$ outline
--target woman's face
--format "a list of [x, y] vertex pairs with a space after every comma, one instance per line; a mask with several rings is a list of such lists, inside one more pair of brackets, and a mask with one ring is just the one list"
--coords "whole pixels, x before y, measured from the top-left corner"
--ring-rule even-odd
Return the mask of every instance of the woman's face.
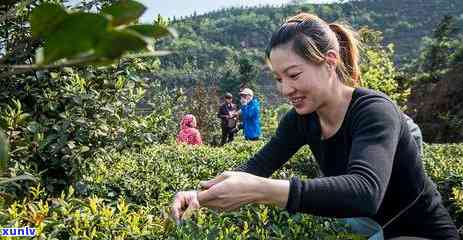
[[331, 77], [334, 72], [328, 68], [328, 64], [315, 65], [309, 62], [298, 55], [292, 50], [292, 45], [288, 44], [285, 44], [272, 49], [269, 60], [276, 78], [278, 90], [286, 97], [294, 107], [297, 113], [302, 115], [313, 112], [322, 107], [328, 98], [333, 81]]

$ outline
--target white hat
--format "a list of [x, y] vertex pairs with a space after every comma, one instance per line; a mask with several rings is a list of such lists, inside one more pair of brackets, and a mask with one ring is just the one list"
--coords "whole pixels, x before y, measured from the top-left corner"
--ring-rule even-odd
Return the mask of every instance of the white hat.
[[248, 95], [253, 96], [253, 92], [252, 90], [248, 88], [244, 88], [240, 93], [240, 95]]

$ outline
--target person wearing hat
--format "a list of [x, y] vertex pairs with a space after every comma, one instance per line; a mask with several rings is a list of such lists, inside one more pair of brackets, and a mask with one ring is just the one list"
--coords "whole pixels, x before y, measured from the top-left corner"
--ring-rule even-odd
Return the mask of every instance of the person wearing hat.
[[236, 128], [237, 122], [237, 117], [236, 112], [237, 108], [235, 104], [233, 104], [233, 97], [231, 93], [227, 92], [224, 96], [224, 103], [220, 106], [218, 116], [221, 120], [222, 136], [221, 141], [221, 145], [225, 145], [223, 144], [233, 141], [235, 132], [234, 129]]
[[255, 98], [252, 90], [248, 88], [243, 88], [240, 93], [240, 97], [241, 107], [239, 113], [240, 113], [243, 125], [244, 135], [246, 140], [252, 140], [250, 141], [258, 140], [261, 134], [260, 119], [260, 106], [259, 101]]

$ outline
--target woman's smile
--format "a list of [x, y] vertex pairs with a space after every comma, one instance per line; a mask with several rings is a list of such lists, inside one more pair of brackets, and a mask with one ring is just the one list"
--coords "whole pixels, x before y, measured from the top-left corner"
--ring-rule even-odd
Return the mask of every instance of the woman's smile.
[[296, 108], [299, 108], [303, 106], [304, 102], [304, 100], [307, 98], [303, 96], [299, 96], [297, 97], [293, 97], [289, 98], [290, 103]]

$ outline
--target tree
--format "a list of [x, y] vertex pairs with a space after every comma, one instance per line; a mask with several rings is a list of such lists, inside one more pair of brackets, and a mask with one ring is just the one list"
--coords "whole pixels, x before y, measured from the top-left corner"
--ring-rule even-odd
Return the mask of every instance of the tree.
[[399, 85], [396, 79], [397, 79], [398, 74], [393, 62], [393, 45], [391, 44], [386, 47], [381, 47], [382, 38], [382, 34], [381, 32], [366, 28], [359, 29], [359, 31], [363, 48], [362, 50], [361, 77], [361, 86], [381, 91], [385, 93], [403, 107], [409, 93], [409, 88], [403, 89]]
[[217, 116], [217, 112], [219, 108], [219, 98], [217, 93], [217, 89], [215, 85], [210, 86], [206, 86], [203, 80], [197, 80], [197, 81], [194, 87], [192, 96], [190, 98], [189, 104], [185, 112], [190, 113], [196, 116], [198, 126], [204, 143], [215, 145], [219, 145], [220, 131], [220, 124], [219, 120]]
[[445, 16], [433, 31], [432, 36], [424, 38], [423, 42], [422, 51], [417, 61], [410, 65], [408, 71], [413, 81], [413, 90], [408, 102], [410, 113], [420, 125], [426, 141], [433, 142], [457, 142], [463, 139], [462, 131], [463, 127], [461, 107], [463, 86], [461, 80], [461, 76], [463, 72], [463, 38], [461, 34], [455, 18], [451, 16]]
[[244, 57], [239, 58], [238, 62], [239, 66], [240, 82], [240, 86], [244, 87], [255, 88], [257, 73], [257, 68], [251, 58], [247, 56], [242, 56]]
[[440, 80], [442, 74], [446, 73], [452, 62], [452, 56], [454, 52], [458, 45], [458, 41], [453, 40], [460, 29], [456, 25], [456, 21], [455, 17], [451, 16], [445, 16], [433, 32], [432, 37], [425, 39], [424, 50], [419, 60], [420, 67], [424, 72], [429, 74], [431, 82], [436, 82]]
[[240, 73], [240, 67], [237, 62], [236, 62], [234, 57], [230, 56], [227, 60], [224, 65], [220, 70], [221, 70], [222, 74], [221, 78], [219, 82], [220, 92], [222, 96], [225, 92], [231, 92], [234, 96], [238, 96], [239, 91], [241, 84], [242, 81]]

